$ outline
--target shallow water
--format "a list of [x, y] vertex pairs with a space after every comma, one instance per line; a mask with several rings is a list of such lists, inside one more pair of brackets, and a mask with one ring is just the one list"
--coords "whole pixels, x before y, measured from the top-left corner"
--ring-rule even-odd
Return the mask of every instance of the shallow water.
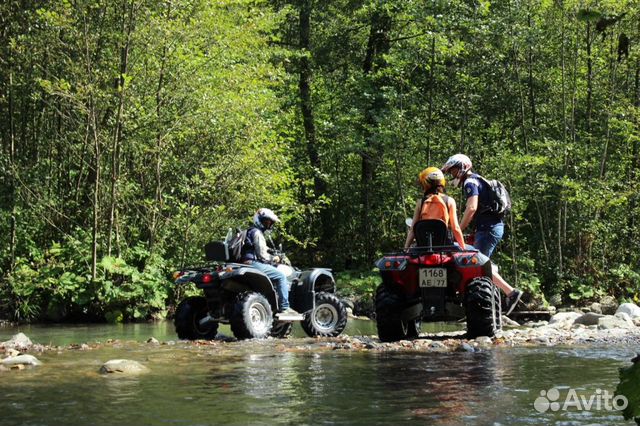
[[[177, 341], [171, 323], [148, 324], [20, 327], [36, 343], [62, 345], [87, 342], [95, 349], [50, 351], [35, 355], [44, 363], [41, 367], [0, 373], [0, 425], [211, 425], [286, 424], [301, 425], [442, 424], [536, 424], [578, 425], [595, 424], [628, 424], [617, 411], [568, 409], [541, 413], [534, 408], [534, 401], [553, 386], [560, 387], [561, 402], [570, 389], [587, 396], [599, 395], [596, 390], [613, 392], [618, 382], [618, 367], [629, 365], [636, 348], [622, 346], [513, 348], [497, 348], [477, 353], [456, 352], [424, 353], [326, 350], [317, 340], [299, 337], [282, 340], [250, 341], [204, 345]], [[134, 359], [149, 367], [150, 373], [132, 377], [103, 376], [98, 373], [101, 363], [114, 358]], [[348, 334], [375, 334], [375, 326], [369, 321], [350, 321]], [[9, 339], [18, 329], [0, 327], [0, 341]], [[155, 345], [143, 343], [152, 336], [167, 344]], [[121, 339], [114, 344], [94, 345], [108, 339]]]

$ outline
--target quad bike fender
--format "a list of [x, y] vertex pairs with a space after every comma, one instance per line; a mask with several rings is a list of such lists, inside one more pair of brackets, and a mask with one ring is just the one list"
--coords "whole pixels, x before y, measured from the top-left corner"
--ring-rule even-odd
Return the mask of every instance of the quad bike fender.
[[301, 273], [298, 281], [294, 283], [290, 291], [289, 301], [292, 307], [299, 312], [306, 312], [315, 308], [315, 294], [319, 292], [335, 293], [335, 281], [330, 269], [323, 268], [315, 268]]
[[247, 291], [253, 291], [261, 294], [265, 296], [274, 310], [278, 308], [277, 296], [272, 283], [266, 275], [257, 269], [248, 267], [241, 267], [229, 273], [224, 274], [220, 276], [221, 280], [221, 285], [223, 289], [233, 293], [239, 293]]

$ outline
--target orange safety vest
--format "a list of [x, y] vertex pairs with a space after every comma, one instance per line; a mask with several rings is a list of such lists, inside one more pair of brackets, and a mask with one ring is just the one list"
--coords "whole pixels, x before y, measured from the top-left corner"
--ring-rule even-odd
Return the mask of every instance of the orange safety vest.
[[423, 200], [419, 220], [442, 220], [448, 228], [450, 227], [449, 220], [448, 195], [441, 194], [428, 194]]

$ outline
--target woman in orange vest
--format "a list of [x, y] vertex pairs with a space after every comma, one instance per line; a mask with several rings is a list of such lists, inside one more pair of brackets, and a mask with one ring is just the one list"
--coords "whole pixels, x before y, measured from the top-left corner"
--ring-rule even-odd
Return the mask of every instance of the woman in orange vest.
[[[442, 220], [453, 233], [454, 239], [462, 250], [467, 249], [476, 250], [473, 246], [465, 245], [462, 233], [457, 219], [456, 204], [454, 199], [445, 195], [444, 190], [446, 183], [444, 176], [441, 170], [436, 167], [430, 167], [419, 173], [419, 182], [424, 190], [424, 194], [422, 198], [417, 201], [412, 223], [414, 224], [421, 220], [433, 219]], [[522, 295], [521, 291], [510, 286], [498, 272], [496, 266], [492, 263], [492, 274], [494, 283], [505, 292], [507, 296], [506, 305], [506, 311], [505, 315], [509, 315], [516, 306]], [[405, 250], [409, 249], [415, 237], [412, 225], [408, 232], [405, 244]], [[486, 257], [481, 252], [477, 252], [477, 257]]]
[[[429, 167], [421, 172], [418, 179], [420, 184], [424, 191], [423, 197], [417, 201], [412, 223], [414, 224], [421, 220], [441, 220], [452, 232], [455, 240], [463, 250], [465, 247], [463, 236], [457, 218], [456, 203], [454, 199], [445, 195], [444, 190], [446, 183], [443, 173], [438, 167]], [[412, 225], [408, 232], [405, 244], [405, 251], [410, 247], [415, 237]]]

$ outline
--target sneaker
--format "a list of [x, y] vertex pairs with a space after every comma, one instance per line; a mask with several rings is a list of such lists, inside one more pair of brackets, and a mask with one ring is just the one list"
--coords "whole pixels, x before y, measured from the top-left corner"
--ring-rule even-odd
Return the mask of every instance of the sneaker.
[[515, 308], [520, 300], [523, 294], [521, 290], [515, 289], [510, 293], [510, 294], [506, 296], [506, 300], [505, 307], [506, 311], [504, 315], [508, 315], [512, 313], [512, 312]]

